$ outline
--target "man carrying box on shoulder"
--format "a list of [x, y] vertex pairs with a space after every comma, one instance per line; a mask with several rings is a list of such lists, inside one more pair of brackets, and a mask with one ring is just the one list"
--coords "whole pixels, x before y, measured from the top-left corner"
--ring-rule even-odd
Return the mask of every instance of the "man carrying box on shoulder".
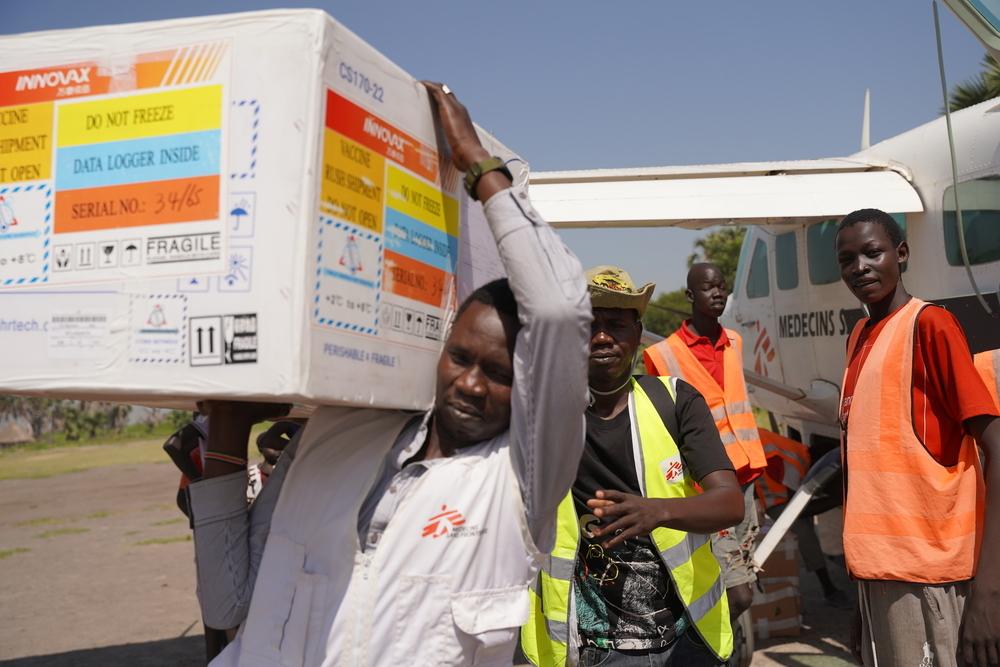
[[[860, 630], [856, 648], [865, 665], [946, 667], [963, 662], [983, 667], [1000, 663], [1000, 438], [998, 408], [977, 371], [958, 320], [947, 311], [909, 295], [901, 281], [901, 265], [910, 259], [908, 245], [893, 217], [877, 209], [863, 209], [847, 215], [837, 226], [836, 251], [843, 281], [868, 310], [869, 317], [858, 322], [849, 338], [840, 407], [845, 492], [844, 545], [847, 568], [859, 584]], [[983, 449], [989, 466], [986, 484], [973, 437]]]
[[617, 267], [601, 266], [587, 272], [594, 313], [588, 378], [593, 399], [586, 415], [586, 444], [571, 491], [559, 506], [556, 543], [532, 591], [532, 616], [521, 632], [521, 649], [529, 661], [542, 667], [560, 667], [567, 664], [614, 666], [639, 665], [690, 667], [721, 664], [732, 652], [732, 632], [719, 566], [712, 553], [709, 534], [740, 519], [743, 505], [739, 487], [704, 399], [688, 384], [673, 378], [632, 375], [642, 331], [641, 316], [655, 287], [651, 283], [638, 290], [627, 273]]
[[747, 393], [742, 364], [742, 340], [739, 334], [720, 325], [719, 319], [725, 308], [728, 292], [721, 270], [711, 262], [692, 265], [687, 277], [686, 297], [692, 305], [692, 316], [666, 339], [646, 349], [643, 356], [647, 371], [654, 375], [669, 375], [683, 378], [702, 394], [707, 402], [744, 493], [745, 512], [742, 522], [713, 536], [713, 549], [723, 569], [732, 620], [751, 607], [756, 574], [752, 565], [753, 544], [759, 530], [753, 482], [768, 467]]
[[502, 162], [484, 151], [466, 110], [445, 85], [426, 83], [457, 168], [467, 173], [466, 185], [481, 202], [509, 278], [481, 286], [460, 307], [438, 364], [435, 406], [423, 415], [394, 410], [320, 407], [282, 455], [268, 484], [248, 511], [245, 502], [247, 436], [254, 421], [277, 413], [276, 406], [213, 402], [204, 480], [190, 485], [200, 597], [206, 623], [220, 628], [241, 624], [240, 634], [213, 663], [219, 665], [510, 665], [518, 628], [528, 617], [528, 587], [542, 558], [553, 546], [556, 508], [570, 486], [582, 448], [590, 306], [580, 265], [530, 205], [526, 182], [514, 180]]

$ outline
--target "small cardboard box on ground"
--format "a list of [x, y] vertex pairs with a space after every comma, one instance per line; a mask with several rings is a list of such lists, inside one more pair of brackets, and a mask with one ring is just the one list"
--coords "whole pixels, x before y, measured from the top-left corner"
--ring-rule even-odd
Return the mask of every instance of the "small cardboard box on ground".
[[801, 632], [801, 605], [799, 581], [799, 555], [797, 541], [793, 533], [788, 533], [782, 539], [764, 565], [764, 570], [757, 575], [762, 589], [754, 591], [754, 601], [751, 612], [755, 636], [760, 639], [799, 636]]
[[[0, 393], [24, 393], [187, 407], [200, 398], [234, 398], [406, 408], [424, 408], [432, 402], [434, 368], [456, 299], [501, 272], [480, 204], [466, 199], [459, 174], [441, 154], [427, 93], [417, 81], [320, 10], [261, 12], [0, 37], [0, 369]], [[484, 133], [487, 149], [508, 159], [511, 153]]]

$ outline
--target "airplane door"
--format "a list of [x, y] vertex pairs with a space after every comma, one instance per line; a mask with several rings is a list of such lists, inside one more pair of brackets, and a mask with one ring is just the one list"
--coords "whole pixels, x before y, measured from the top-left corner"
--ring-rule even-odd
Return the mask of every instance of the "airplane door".
[[772, 273], [771, 259], [774, 255], [774, 236], [765, 229], [756, 226], [750, 228], [744, 241], [729, 306], [736, 330], [743, 337], [743, 361], [744, 367], [779, 381], [785, 381], [777, 348], [777, 331], [775, 325], [774, 291], [775, 285]]

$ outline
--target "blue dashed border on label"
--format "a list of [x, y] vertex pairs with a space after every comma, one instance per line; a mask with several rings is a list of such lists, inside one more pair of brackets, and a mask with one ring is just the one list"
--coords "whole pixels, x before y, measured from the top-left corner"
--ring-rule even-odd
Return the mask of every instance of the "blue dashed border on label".
[[[131, 297], [129, 304], [129, 323], [131, 328], [136, 299], [141, 298], [147, 300], [169, 300], [180, 299], [182, 303], [182, 320], [179, 326], [180, 348], [180, 358], [154, 357], [130, 357], [127, 362], [139, 364], [185, 364], [187, 357], [187, 333], [188, 311], [187, 294], [138, 294]], [[132, 345], [135, 332], [130, 330], [130, 348]]]
[[[325, 216], [320, 216], [317, 246], [317, 257], [316, 280], [314, 294], [314, 317], [317, 324], [340, 330], [372, 335], [378, 335], [378, 319], [380, 311], [381, 281], [383, 271], [381, 261], [383, 250], [383, 242], [380, 235], [373, 232], [361, 230], [353, 226]], [[379, 264], [376, 272], [375, 291], [375, 315], [373, 327], [365, 327], [352, 323], [321, 317], [319, 308], [322, 270], [323, 244], [323, 231], [327, 226], [348, 231], [363, 239], [373, 241], [377, 244], [379, 256]]]
[[260, 116], [260, 102], [256, 99], [244, 99], [242, 100], [235, 100], [231, 103], [235, 107], [251, 107], [252, 116], [251, 131], [251, 141], [250, 162], [248, 170], [243, 172], [234, 172], [230, 173], [230, 179], [236, 180], [255, 179], [256, 171]]
[[4, 279], [1, 284], [5, 286], [11, 286], [47, 283], [49, 278], [49, 261], [51, 249], [52, 211], [52, 186], [49, 182], [44, 184], [5, 186], [0, 186], [0, 195], [9, 193], [26, 192], [34, 190], [42, 190], [46, 199], [43, 235], [41, 275]]

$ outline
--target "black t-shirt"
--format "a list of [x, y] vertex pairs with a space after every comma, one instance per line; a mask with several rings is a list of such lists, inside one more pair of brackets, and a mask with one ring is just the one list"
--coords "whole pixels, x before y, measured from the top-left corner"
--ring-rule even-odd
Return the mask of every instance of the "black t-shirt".
[[[606, 553], [597, 540], [592, 540], [581, 534], [575, 588], [578, 622], [583, 643], [622, 649], [648, 649], [668, 644], [673, 638], [672, 627], [684, 608], [672, 587], [664, 565], [648, 535], [632, 539]], [[572, 490], [577, 515], [582, 518], [592, 513], [586, 504], [598, 489], [615, 490], [640, 495], [631, 436], [631, 424], [628, 411], [624, 410], [614, 418], [605, 420], [587, 412], [586, 444]], [[732, 465], [722, 445], [710, 412], [702, 396], [691, 385], [679, 380], [677, 384], [676, 413], [680, 440], [678, 445], [683, 463], [690, 477], [698, 481], [716, 470], [732, 470]]]

